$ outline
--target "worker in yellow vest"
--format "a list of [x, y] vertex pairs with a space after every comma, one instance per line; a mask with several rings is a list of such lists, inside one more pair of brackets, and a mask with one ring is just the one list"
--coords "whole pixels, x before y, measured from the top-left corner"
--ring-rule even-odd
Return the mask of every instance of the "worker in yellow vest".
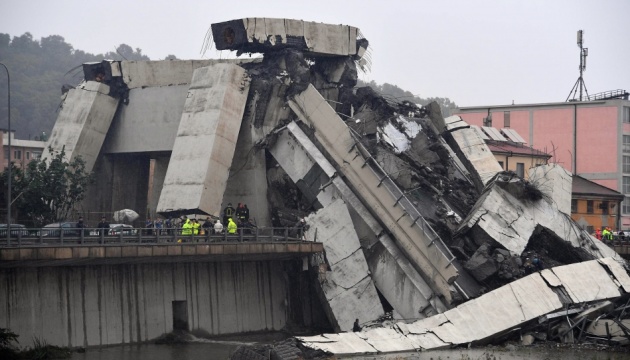
[[229, 234], [236, 234], [237, 232], [237, 227], [236, 223], [231, 219], [233, 218], [228, 218], [228, 222], [227, 229]]
[[198, 235], [199, 233], [200, 226], [199, 222], [195, 219], [193, 219], [192, 222], [193, 233], [194, 235]]
[[191, 221], [189, 220], [191, 219], [186, 218], [183, 225], [182, 226], [182, 235], [186, 236], [187, 235], [191, 235], [193, 230], [193, 226]]

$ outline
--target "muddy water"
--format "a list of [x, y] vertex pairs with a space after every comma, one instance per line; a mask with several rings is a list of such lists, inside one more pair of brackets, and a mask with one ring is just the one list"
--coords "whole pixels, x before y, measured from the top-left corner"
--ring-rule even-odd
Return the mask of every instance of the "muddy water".
[[[630, 354], [614, 352], [578, 349], [553, 349], [537, 347], [529, 347], [525, 348], [518, 348], [512, 351], [500, 348], [463, 349], [436, 351], [417, 353], [402, 353], [389, 355], [371, 356], [339, 357], [338, 359], [367, 360], [397, 360], [401, 359], [424, 360], [529, 360], [537, 359], [562, 360], [578, 359], [583, 360], [615, 360], [630, 359]], [[228, 359], [230, 353], [242, 343], [226, 341], [204, 341], [204, 342], [175, 345], [156, 345], [152, 344], [120, 346], [97, 349], [89, 349], [85, 353], [73, 355], [72, 360], [216, 360]]]

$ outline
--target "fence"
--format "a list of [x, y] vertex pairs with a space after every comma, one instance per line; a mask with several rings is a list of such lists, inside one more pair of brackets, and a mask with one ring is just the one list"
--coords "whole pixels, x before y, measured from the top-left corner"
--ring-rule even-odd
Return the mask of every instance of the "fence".
[[216, 235], [211, 229], [208, 233], [200, 234], [189, 234], [183, 235], [181, 228], [160, 229], [148, 228], [103, 229], [91, 228], [78, 229], [74, 228], [21, 228], [15, 229], [11, 227], [11, 237], [7, 237], [7, 229], [0, 230], [0, 247], [21, 247], [44, 246], [70, 246], [120, 244], [149, 244], [215, 242], [273, 242], [306, 241], [305, 235], [302, 229], [285, 227], [281, 228], [267, 227], [241, 228], [235, 234], [231, 234], [226, 231]]

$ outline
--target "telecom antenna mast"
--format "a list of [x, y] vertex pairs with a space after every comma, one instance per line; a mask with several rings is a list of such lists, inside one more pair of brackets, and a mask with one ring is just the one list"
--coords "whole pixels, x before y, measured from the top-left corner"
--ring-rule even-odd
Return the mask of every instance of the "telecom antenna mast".
[[[583, 30], [578, 30], [577, 35], [577, 44], [580, 49], [580, 63], [579, 67], [580, 75], [570, 92], [566, 100], [564, 101], [583, 101], [583, 92], [587, 93], [586, 94], [586, 98], [588, 101], [589, 97], [583, 78], [583, 73], [586, 67], [586, 58], [588, 55], [588, 48], [583, 48]], [[579, 99], [576, 99], [575, 95], [578, 90], [579, 87]], [[573, 97], [571, 97], [573, 93]], [[571, 98], [571, 100], [568, 99]]]

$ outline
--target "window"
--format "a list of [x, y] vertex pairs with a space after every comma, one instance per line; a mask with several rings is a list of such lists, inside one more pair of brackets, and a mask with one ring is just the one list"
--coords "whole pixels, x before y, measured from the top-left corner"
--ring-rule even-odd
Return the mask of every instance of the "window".
[[630, 214], [630, 198], [625, 198], [623, 202], [622, 203], [622, 213], [625, 214]]
[[602, 214], [607, 215], [609, 214], [609, 210], [608, 212], [609, 206], [609, 202], [607, 201], [603, 201], [600, 206], [602, 210]]
[[588, 214], [592, 214], [594, 213], [593, 200], [587, 200], [587, 212]]
[[628, 123], [630, 123], [630, 107], [623, 107], [623, 122]]
[[510, 113], [509, 111], [505, 111], [504, 114], [504, 126], [505, 128], [509, 128], [510, 126]]
[[623, 156], [623, 172], [626, 173], [630, 173], [630, 156]]
[[626, 153], [630, 153], [630, 135], [623, 135], [623, 152]]
[[9, 150], [10, 149], [6, 148], [4, 150], [4, 158], [7, 160], [9, 160]]
[[586, 227], [586, 231], [590, 234], [593, 234], [595, 232], [594, 227], [589, 225], [589, 226]]
[[630, 194], [630, 176], [623, 176], [622, 190], [623, 194]]
[[[516, 172], [519, 177], [524, 178], [524, 163], [517, 163], [516, 166]], [[629, 179], [630, 181], [630, 176]]]
[[503, 161], [498, 161], [499, 164], [502, 169], [504, 169], [504, 165]]
[[26, 161], [27, 160], [31, 159], [30, 158], [30, 152], [27, 151], [25, 154]]
[[22, 154], [21, 150], [15, 150], [14, 153], [14, 159], [16, 159], [21, 160], [22, 158]]
[[32, 155], [33, 159], [37, 160], [41, 158], [42, 153], [38, 151], [33, 151]]
[[578, 200], [576, 199], [572, 199], [571, 202], [571, 212], [573, 213], [577, 213], [578, 205]]

